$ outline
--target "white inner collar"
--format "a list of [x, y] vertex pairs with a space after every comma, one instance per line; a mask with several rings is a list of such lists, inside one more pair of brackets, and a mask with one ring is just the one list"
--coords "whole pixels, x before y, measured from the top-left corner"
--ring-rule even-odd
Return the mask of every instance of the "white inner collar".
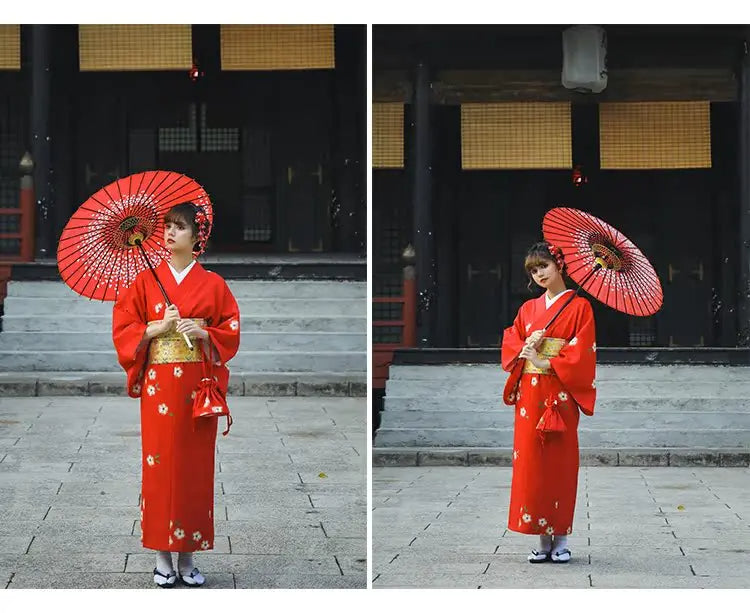
[[546, 306], [547, 309], [553, 304], [562, 296], [568, 292], [572, 291], [571, 289], [567, 289], [555, 296], [554, 298], [550, 299], [545, 291], [545, 295], [544, 293]]
[[170, 262], [167, 262], [177, 284], [179, 285], [184, 279], [195, 264], [196, 260], [194, 260], [181, 272], [177, 272]]

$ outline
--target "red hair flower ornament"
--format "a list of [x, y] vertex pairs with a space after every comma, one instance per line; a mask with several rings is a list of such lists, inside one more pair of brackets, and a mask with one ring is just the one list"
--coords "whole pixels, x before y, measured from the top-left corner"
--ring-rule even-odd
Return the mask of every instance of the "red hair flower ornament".
[[565, 263], [562, 250], [560, 247], [550, 244], [549, 249], [551, 255], [555, 260], [560, 271], [562, 273], [565, 267]]
[[202, 206], [196, 206], [195, 221], [197, 228], [198, 235], [197, 248], [194, 253], [194, 257], [198, 257], [205, 251], [206, 243], [211, 231], [211, 222], [208, 218]]

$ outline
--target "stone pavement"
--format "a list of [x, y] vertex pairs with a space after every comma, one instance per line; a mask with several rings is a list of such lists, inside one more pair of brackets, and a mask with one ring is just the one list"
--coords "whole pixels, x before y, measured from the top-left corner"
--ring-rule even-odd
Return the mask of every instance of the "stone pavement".
[[372, 522], [373, 588], [750, 588], [750, 470], [746, 468], [610, 467], [581, 467], [576, 514], [569, 544], [574, 558], [567, 564], [528, 564], [526, 556], [538, 538], [506, 531], [511, 469], [504, 467], [374, 467], [373, 474]]
[[[207, 577], [207, 588], [366, 588], [366, 398], [273, 398], [229, 397], [235, 421], [228, 437], [218, 436], [215, 491], [215, 551], [196, 553], [197, 564]], [[152, 588], [153, 553], [142, 548], [139, 537], [140, 446], [138, 401], [117, 397], [0, 397], [0, 586], [15, 588]]]

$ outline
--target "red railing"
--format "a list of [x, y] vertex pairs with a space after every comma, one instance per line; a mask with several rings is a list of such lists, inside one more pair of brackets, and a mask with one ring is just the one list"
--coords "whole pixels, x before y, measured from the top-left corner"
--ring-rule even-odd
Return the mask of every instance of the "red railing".
[[373, 297], [373, 304], [401, 304], [401, 319], [395, 320], [373, 320], [373, 327], [401, 327], [401, 342], [391, 343], [373, 343], [373, 389], [384, 389], [389, 375], [389, 368], [392, 362], [394, 350], [404, 347], [416, 347], [416, 281], [414, 277], [414, 267], [410, 265], [404, 268], [403, 291], [402, 296], [384, 297]]
[[32, 167], [30, 157], [27, 153], [22, 160], [21, 167], [23, 174], [21, 178], [21, 187], [19, 195], [18, 207], [10, 207], [0, 208], [0, 216], [19, 216], [18, 232], [0, 232], [0, 239], [16, 239], [20, 242], [18, 252], [14, 254], [0, 254], [0, 305], [5, 298], [7, 282], [10, 278], [11, 266], [13, 262], [29, 262], [34, 260], [34, 222], [35, 208], [33, 183], [31, 172]]
[[19, 252], [15, 254], [6, 254], [0, 255], [0, 260], [4, 262], [26, 262], [33, 261], [34, 239], [34, 216], [35, 208], [33, 183], [31, 174], [24, 174], [21, 178], [21, 182], [18, 206], [11, 208], [0, 208], [0, 215], [11, 216], [19, 216], [18, 232], [0, 232], [0, 239], [19, 239]]

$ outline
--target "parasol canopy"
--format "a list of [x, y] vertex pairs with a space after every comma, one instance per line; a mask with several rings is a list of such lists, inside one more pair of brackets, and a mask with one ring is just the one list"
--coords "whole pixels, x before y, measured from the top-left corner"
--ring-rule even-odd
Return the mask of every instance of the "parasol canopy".
[[619, 311], [636, 316], [649, 316], [657, 312], [663, 304], [662, 287], [653, 267], [636, 245], [623, 234], [599, 218], [574, 208], [559, 207], [549, 210], [543, 219], [543, 233], [546, 241], [562, 250], [568, 274], [582, 289], [601, 302]]
[[181, 203], [190, 202], [203, 207], [209, 222], [209, 233], [213, 223], [213, 209], [205, 189], [191, 178], [177, 172], [156, 170], [135, 174], [119, 179], [96, 192], [77, 209], [63, 229], [58, 246], [57, 259], [61, 278], [77, 293], [88, 298], [106, 301], [115, 301], [119, 293], [133, 282], [139, 273], [169, 258], [170, 253], [163, 242], [163, 218], [170, 208]]

